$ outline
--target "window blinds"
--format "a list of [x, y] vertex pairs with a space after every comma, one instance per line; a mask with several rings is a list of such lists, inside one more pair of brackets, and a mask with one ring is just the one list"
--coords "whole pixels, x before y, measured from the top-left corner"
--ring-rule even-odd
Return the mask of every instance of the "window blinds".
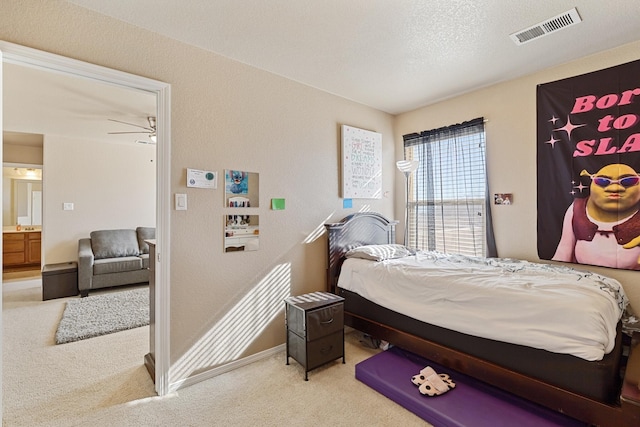
[[476, 256], [487, 256], [486, 239], [486, 217], [488, 196], [487, 189], [485, 154], [485, 137], [483, 119], [479, 118], [471, 121], [434, 130], [404, 136], [405, 156], [407, 160], [419, 160], [420, 164], [417, 171], [409, 178], [408, 217], [409, 246], [419, 249]]

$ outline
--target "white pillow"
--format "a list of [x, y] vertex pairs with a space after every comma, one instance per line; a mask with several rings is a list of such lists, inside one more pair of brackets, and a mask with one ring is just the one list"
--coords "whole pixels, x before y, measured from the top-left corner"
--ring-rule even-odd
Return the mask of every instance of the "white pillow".
[[361, 246], [350, 250], [345, 254], [346, 258], [359, 258], [376, 261], [382, 261], [388, 259], [392, 259], [399, 258], [415, 254], [415, 252], [403, 245], [395, 244], [384, 244], [380, 245], [371, 245]]

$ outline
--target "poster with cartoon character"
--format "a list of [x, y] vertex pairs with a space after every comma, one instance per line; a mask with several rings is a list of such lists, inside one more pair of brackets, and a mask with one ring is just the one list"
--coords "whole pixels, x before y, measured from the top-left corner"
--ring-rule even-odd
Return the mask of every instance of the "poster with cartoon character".
[[640, 270], [640, 60], [537, 86], [537, 205], [538, 255], [542, 259], [633, 270]]
[[225, 203], [227, 207], [259, 207], [259, 174], [257, 173], [235, 170], [225, 170]]

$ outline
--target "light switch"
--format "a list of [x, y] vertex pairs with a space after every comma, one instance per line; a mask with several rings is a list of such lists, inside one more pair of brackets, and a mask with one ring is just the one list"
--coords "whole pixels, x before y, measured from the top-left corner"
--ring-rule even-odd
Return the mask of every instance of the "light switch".
[[185, 194], [175, 194], [175, 209], [178, 210], [187, 210], [187, 195]]
[[74, 210], [74, 203], [65, 202], [64, 204], [63, 202], [63, 210], [68, 211]]

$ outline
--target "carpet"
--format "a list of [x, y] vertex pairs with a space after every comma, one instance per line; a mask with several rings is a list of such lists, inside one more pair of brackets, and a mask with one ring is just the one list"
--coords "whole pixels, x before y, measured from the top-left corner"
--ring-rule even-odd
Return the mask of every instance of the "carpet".
[[63, 344], [143, 326], [149, 325], [149, 288], [138, 289], [114, 292], [70, 300], [67, 303], [55, 336], [56, 344]]

